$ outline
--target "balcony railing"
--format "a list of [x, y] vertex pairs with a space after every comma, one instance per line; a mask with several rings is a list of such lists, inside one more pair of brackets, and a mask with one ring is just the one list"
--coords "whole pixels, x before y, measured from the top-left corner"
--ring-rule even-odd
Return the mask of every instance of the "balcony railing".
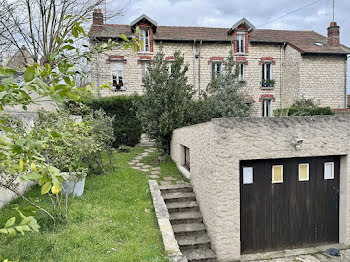
[[275, 84], [275, 80], [269, 79], [265, 79], [261, 81], [261, 86], [262, 88], [266, 88], [273, 89]]

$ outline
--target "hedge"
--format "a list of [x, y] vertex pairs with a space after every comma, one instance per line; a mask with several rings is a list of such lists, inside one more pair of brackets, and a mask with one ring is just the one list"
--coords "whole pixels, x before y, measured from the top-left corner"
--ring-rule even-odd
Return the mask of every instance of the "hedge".
[[323, 115], [333, 115], [334, 113], [330, 107], [301, 107], [293, 106], [289, 108], [278, 109], [274, 110], [274, 115], [277, 116], [286, 116], [287, 112], [288, 112], [288, 116], [304, 116]]
[[83, 103], [85, 104], [94, 110], [97, 110], [101, 108], [105, 111], [107, 115], [115, 117], [113, 122], [114, 134], [115, 136], [114, 147], [118, 147], [121, 145], [134, 146], [139, 143], [141, 138], [142, 130], [141, 122], [137, 119], [136, 114], [136, 109], [133, 102], [136, 99], [140, 99], [139, 97], [129, 96], [110, 96], [108, 97], [101, 97], [89, 99], [84, 99]]

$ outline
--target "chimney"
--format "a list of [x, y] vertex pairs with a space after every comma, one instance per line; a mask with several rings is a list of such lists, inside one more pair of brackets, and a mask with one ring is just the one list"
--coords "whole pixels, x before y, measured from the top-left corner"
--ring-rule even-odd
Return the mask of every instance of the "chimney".
[[104, 23], [103, 19], [103, 15], [101, 9], [94, 9], [93, 14], [93, 25], [103, 25]]
[[338, 47], [340, 46], [339, 33], [339, 27], [336, 22], [331, 22], [330, 25], [327, 30], [328, 30], [328, 45], [332, 47]]

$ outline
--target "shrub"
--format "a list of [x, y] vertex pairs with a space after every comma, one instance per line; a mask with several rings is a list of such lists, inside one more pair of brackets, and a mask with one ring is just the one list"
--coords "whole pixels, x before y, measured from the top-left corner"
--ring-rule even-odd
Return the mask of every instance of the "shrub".
[[184, 57], [177, 50], [174, 55], [175, 59], [171, 66], [171, 72], [169, 75], [167, 63], [164, 59], [164, 54], [161, 49], [154, 58], [154, 63], [149, 68], [145, 84], [145, 94], [138, 105], [137, 117], [142, 121], [143, 126], [149, 137], [156, 140], [158, 148], [164, 153], [168, 154], [170, 151], [170, 143], [172, 132], [175, 129], [186, 125], [186, 117], [192, 100], [193, 92], [192, 86], [187, 84], [186, 72], [188, 71], [188, 66], [184, 64]]
[[333, 115], [334, 113], [331, 109], [330, 107], [320, 107], [316, 105], [309, 99], [301, 99], [303, 100], [298, 100], [288, 108], [278, 109], [274, 110], [274, 115], [278, 117], [285, 116], [304, 116], [323, 115]]
[[210, 82], [207, 88], [207, 92], [210, 94], [207, 99], [211, 100], [213, 111], [212, 116], [213, 118], [228, 117], [246, 117], [250, 116], [251, 112], [250, 105], [246, 104], [245, 100], [245, 96], [241, 89], [241, 85], [238, 78], [238, 68], [235, 64], [235, 59], [233, 54], [233, 50], [231, 49], [228, 57], [225, 64], [224, 70], [221, 77], [215, 78]]
[[133, 101], [140, 98], [135, 97], [131, 96], [111, 96], [107, 97], [102, 97], [86, 99], [82, 102], [94, 110], [103, 109], [109, 117], [114, 117], [113, 123], [113, 127], [114, 137], [113, 146], [116, 148], [121, 145], [134, 146], [139, 143], [141, 138], [142, 130], [141, 122], [137, 119], [136, 114], [136, 110]]

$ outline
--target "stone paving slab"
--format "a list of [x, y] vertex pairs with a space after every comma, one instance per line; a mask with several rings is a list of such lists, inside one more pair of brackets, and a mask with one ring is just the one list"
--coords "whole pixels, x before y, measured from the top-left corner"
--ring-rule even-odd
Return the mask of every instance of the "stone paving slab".
[[160, 171], [162, 169], [159, 167], [152, 167], [152, 170], [156, 171]]
[[154, 179], [158, 179], [160, 177], [157, 175], [150, 175], [149, 177]]
[[151, 171], [151, 174], [154, 175], [159, 175], [161, 173], [158, 171]]
[[172, 181], [177, 180], [175, 178], [171, 177], [164, 177], [164, 180], [167, 181]]

